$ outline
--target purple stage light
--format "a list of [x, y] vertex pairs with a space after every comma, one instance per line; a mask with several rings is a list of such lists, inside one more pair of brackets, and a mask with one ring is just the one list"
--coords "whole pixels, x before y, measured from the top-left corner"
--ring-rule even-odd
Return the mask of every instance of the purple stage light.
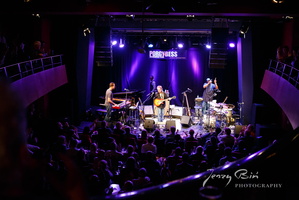
[[123, 48], [124, 47], [124, 43], [122, 39], [120, 39], [119, 48]]
[[153, 44], [148, 44], [149, 49], [150, 48], [153, 48]]
[[183, 48], [184, 44], [182, 43], [178, 43], [178, 47], [181, 48]]
[[207, 44], [206, 43], [206, 48], [209, 49], [211, 49], [211, 45]]
[[234, 48], [235, 47], [235, 43], [231, 42], [230, 41], [229, 46], [230, 48]]
[[113, 40], [112, 43], [113, 46], [117, 44], [117, 41], [115, 40]]

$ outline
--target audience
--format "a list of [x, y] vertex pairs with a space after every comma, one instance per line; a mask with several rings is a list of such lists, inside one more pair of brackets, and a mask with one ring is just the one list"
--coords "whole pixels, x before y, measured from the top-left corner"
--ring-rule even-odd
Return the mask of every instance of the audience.
[[232, 155], [232, 149], [229, 147], [225, 147], [224, 151], [224, 155], [219, 161], [219, 166], [221, 166], [227, 164], [236, 160], [238, 159]]
[[227, 127], [222, 132], [218, 134], [218, 140], [224, 143], [225, 146], [228, 147], [232, 148], [234, 146], [235, 142], [235, 137], [231, 135], [231, 129]]
[[149, 151], [150, 151], [154, 154], [158, 153], [157, 152], [157, 148], [155, 144], [154, 143], [154, 137], [150, 136], [149, 136], [147, 140], [147, 143], [142, 145], [141, 150], [141, 154], [144, 154], [148, 152]]
[[[80, 193], [84, 198], [84, 190], [91, 196], [104, 196], [111, 193], [111, 184], [119, 184], [121, 189], [120, 193], [136, 190], [163, 183], [176, 179], [183, 178], [190, 175], [207, 171], [209, 169], [224, 165], [249, 155], [253, 146], [255, 145], [254, 125], [248, 125], [244, 131], [236, 141], [232, 135], [230, 129], [226, 128], [218, 135], [214, 133], [210, 134], [204, 146], [197, 145], [194, 152], [185, 149], [185, 141], [196, 141], [194, 134], [194, 130], [190, 129], [187, 139], [181, 136], [174, 127], [171, 127], [171, 133], [164, 137], [159, 129], [154, 131], [154, 136], [148, 135], [147, 130], [141, 130], [140, 138], [137, 139], [136, 135], [131, 133], [130, 127], [123, 126], [120, 122], [116, 124], [114, 129], [108, 128], [105, 121], [96, 121], [93, 126], [85, 126], [82, 133], [78, 134], [78, 128], [74, 126], [67, 120], [58, 121], [52, 124], [55, 128], [53, 134], [55, 138], [49, 148], [40, 147], [38, 139], [40, 139], [35, 137], [36, 133], [42, 130], [30, 126], [35, 123], [28, 123], [27, 132], [24, 131], [24, 137], [22, 141], [26, 144], [26, 153], [33, 159], [38, 159], [44, 167], [43, 169], [34, 168], [35, 172], [35, 176], [41, 176], [38, 182], [35, 182], [34, 188], [47, 193], [60, 191], [67, 181], [74, 180], [74, 184], [82, 187]], [[41, 170], [46, 170], [52, 177], [50, 178], [41, 174]], [[64, 187], [66, 195], [76, 195], [69, 189]], [[123, 140], [118, 140], [112, 135], [124, 135]], [[166, 145], [172, 144], [170, 153], [166, 153]], [[16, 186], [10, 183], [4, 189]], [[5, 101], [7, 104], [7, 99], [3, 96], [0, 102]], [[218, 143], [216, 135], [220, 138]], [[155, 141], [160, 139], [160, 144]], [[140, 147], [140, 152], [136, 151]], [[0, 125], [4, 123], [0, 121]]]

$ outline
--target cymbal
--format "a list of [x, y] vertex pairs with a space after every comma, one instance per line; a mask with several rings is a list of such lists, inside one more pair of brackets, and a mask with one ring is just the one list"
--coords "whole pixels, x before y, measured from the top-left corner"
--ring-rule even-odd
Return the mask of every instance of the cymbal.
[[197, 102], [199, 102], [203, 101], [203, 98], [199, 97], [201, 98], [195, 98], [196, 103]]
[[225, 105], [229, 108], [227, 109], [231, 109], [235, 108], [235, 105], [231, 104], [230, 104]]

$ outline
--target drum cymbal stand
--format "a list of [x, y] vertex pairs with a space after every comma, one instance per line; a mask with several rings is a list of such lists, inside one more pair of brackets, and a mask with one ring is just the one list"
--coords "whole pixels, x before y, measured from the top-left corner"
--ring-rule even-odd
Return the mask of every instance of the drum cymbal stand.
[[239, 119], [240, 117], [240, 122], [239, 122], [241, 126], [243, 123], [243, 117], [242, 112], [242, 108], [244, 104], [244, 102], [238, 102], [239, 112], [239, 116], [240, 114]]

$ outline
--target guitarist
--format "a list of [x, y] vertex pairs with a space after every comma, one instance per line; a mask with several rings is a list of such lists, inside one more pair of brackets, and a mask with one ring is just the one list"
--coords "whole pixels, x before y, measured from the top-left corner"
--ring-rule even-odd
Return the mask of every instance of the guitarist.
[[[159, 105], [155, 107], [157, 107], [158, 115], [158, 122], [163, 122], [164, 118], [164, 111], [165, 105], [165, 101], [164, 101]], [[158, 85], [157, 88], [157, 93], [155, 95], [154, 99], [161, 99], [161, 100], [169, 98], [168, 97], [168, 96], [163, 90], [162, 86], [160, 85]]]

